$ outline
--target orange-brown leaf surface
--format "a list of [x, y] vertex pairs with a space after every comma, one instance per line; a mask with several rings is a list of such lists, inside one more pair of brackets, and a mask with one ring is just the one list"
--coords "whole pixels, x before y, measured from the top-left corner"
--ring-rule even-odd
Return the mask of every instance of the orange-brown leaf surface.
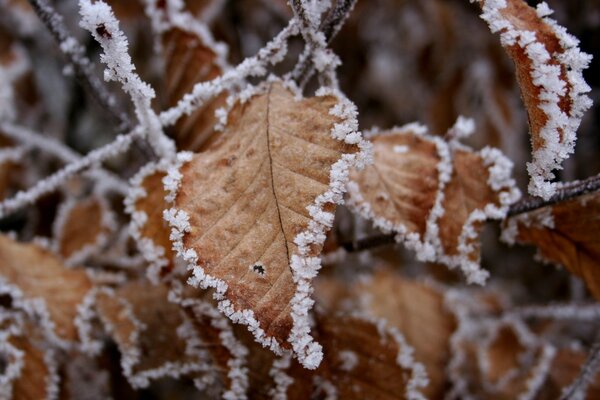
[[480, 250], [479, 235], [484, 220], [501, 218], [506, 212], [509, 204], [517, 199], [518, 193], [510, 176], [510, 164], [500, 153], [488, 148], [477, 152], [448, 143], [420, 132], [423, 128], [410, 126], [377, 135], [372, 139], [374, 151], [374, 164], [361, 171], [352, 172], [349, 204], [363, 216], [374, 222], [375, 226], [387, 232], [392, 232], [411, 249], [416, 250], [419, 260], [440, 262], [449, 266], [462, 268], [469, 281], [482, 283], [488, 274], [479, 269]]
[[0, 277], [8, 284], [22, 292], [24, 301], [42, 300], [48, 313], [48, 318], [54, 325], [54, 329], [59, 338], [67, 340], [76, 340], [78, 336], [75, 319], [78, 314], [78, 308], [92, 287], [91, 281], [83, 270], [75, 270], [66, 268], [60, 259], [49, 251], [34, 244], [26, 244], [18, 243], [5, 236], [0, 236]]
[[57, 251], [65, 260], [78, 259], [74, 262], [80, 262], [81, 259], [87, 255], [86, 252], [102, 245], [110, 231], [109, 212], [105, 204], [97, 198], [93, 197], [89, 197], [80, 201], [75, 201], [71, 203], [67, 203], [57, 219], [55, 229], [55, 239], [57, 242]]
[[[20, 372], [20, 376], [13, 382], [11, 399], [20, 400], [48, 399], [52, 397], [49, 389], [53, 387], [52, 383], [52, 379], [57, 379], [55, 366], [48, 363], [55, 363], [55, 360], [48, 359], [47, 350], [44, 346], [43, 342], [37, 341], [32, 337], [35, 336], [31, 325], [28, 325], [28, 331], [21, 335], [9, 337], [8, 342], [23, 353], [23, 365]], [[58, 386], [58, 380], [53, 383]], [[54, 387], [55, 390], [59, 388]]]
[[[185, 94], [190, 92], [196, 83], [205, 82], [214, 79], [222, 74], [223, 62], [220, 55], [197, 34], [191, 30], [187, 30], [182, 27], [173, 26], [162, 34], [162, 43], [164, 50], [165, 66], [165, 84], [168, 107], [174, 106]], [[191, 115], [186, 115], [179, 119], [172, 131], [173, 136], [179, 149], [183, 150], [198, 151], [204, 149], [219, 136], [214, 129], [216, 122], [215, 111], [219, 108], [225, 106], [226, 93], [223, 93], [195, 110]]]
[[170, 230], [168, 224], [163, 218], [163, 211], [168, 207], [164, 197], [168, 194], [163, 186], [162, 180], [166, 175], [164, 169], [151, 163], [139, 173], [133, 180], [134, 189], [126, 200], [126, 210], [132, 217], [130, 231], [144, 257], [150, 264], [147, 276], [154, 281], [173, 269], [175, 255], [169, 237]]
[[[349, 106], [333, 94], [299, 100], [279, 83], [271, 83], [261, 92], [244, 103], [238, 102], [229, 115], [229, 122], [221, 142], [206, 152], [193, 155], [175, 176], [180, 177], [173, 208], [166, 216], [173, 226], [172, 236], [183, 240], [175, 243], [184, 258], [200, 267], [195, 269], [196, 278], [202, 283], [216, 287], [220, 294], [224, 294], [230, 311], [251, 310], [256, 323], [252, 323], [256, 336], [276, 345], [290, 347], [286, 341], [292, 329], [292, 301], [300, 284], [303, 297], [309, 295], [308, 286], [314, 272], [304, 272], [302, 276], [294, 276], [294, 269], [312, 268], [322, 246], [325, 231], [329, 229], [336, 203], [341, 200], [343, 176], [331, 173], [334, 163], [342, 167], [358, 156], [359, 146], [333, 138], [331, 134], [335, 125], [349, 122], [329, 112], [334, 107]], [[181, 225], [181, 213], [188, 219]], [[335, 185], [330, 189], [330, 178]]]
[[449, 339], [455, 328], [454, 317], [445, 309], [443, 295], [434, 289], [424, 284], [400, 277], [397, 273], [385, 269], [375, 273], [371, 281], [357, 285], [355, 292], [369, 299], [367, 311], [376, 317], [384, 319], [392, 326], [398, 329], [415, 349], [414, 358], [425, 365], [430, 381], [429, 385], [423, 390], [424, 394], [430, 398], [437, 398], [445, 391], [446, 373], [445, 369], [450, 356]]
[[504, 233], [508, 241], [516, 241], [523, 244], [531, 244], [537, 246], [543, 259], [564, 266], [572, 273], [582, 278], [596, 299], [600, 299], [600, 268], [598, 264], [600, 257], [600, 195], [592, 193], [579, 198], [560, 203], [514, 217], [508, 220]]
[[98, 294], [97, 307], [101, 319], [121, 351], [124, 373], [134, 387], [146, 387], [150, 380], [165, 376], [176, 377], [202, 369], [204, 353], [189, 350], [187, 346], [192, 337], [186, 337], [180, 330], [186, 321], [184, 311], [177, 305], [168, 301], [168, 289], [163, 285], [152, 285], [147, 282], [132, 281], [114, 291], [114, 293], [103, 291]]
[[533, 162], [527, 166], [531, 177], [529, 189], [532, 194], [546, 198], [550, 197], [555, 191], [555, 185], [545, 182], [554, 178], [552, 170], [560, 167], [561, 162], [573, 151], [577, 130], [583, 114], [591, 105], [590, 99], [584, 94], [590, 91], [580, 72], [589, 64], [590, 56], [578, 50], [578, 41], [547, 16], [552, 14], [545, 2], [536, 8], [530, 7], [525, 0], [508, 0], [504, 3], [485, 0], [479, 1], [483, 11], [482, 18], [487, 21], [493, 32], [499, 32], [503, 46], [514, 62], [523, 100], [528, 113], [533, 155]]

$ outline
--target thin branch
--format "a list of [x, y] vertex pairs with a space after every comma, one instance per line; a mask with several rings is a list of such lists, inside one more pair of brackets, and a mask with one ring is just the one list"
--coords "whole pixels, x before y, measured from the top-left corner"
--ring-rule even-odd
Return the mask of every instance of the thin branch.
[[[40, 134], [37, 134], [24, 127], [8, 123], [0, 124], [0, 134], [8, 137], [29, 147], [39, 149], [58, 158], [66, 164], [81, 161], [82, 156], [60, 142]], [[105, 183], [109, 184], [111, 188], [122, 194], [127, 194], [129, 185], [126, 182], [114, 174], [101, 168], [90, 170], [90, 174], [97, 176]]]
[[14, 196], [1, 202], [0, 205], [0, 218], [5, 217], [6, 215], [34, 202], [41, 197], [53, 191], [66, 180], [85, 169], [96, 166], [103, 161], [127, 150], [135, 139], [140, 137], [144, 134], [142, 127], [138, 127], [127, 135], [120, 135], [112, 142], [104, 146], [92, 151], [78, 161], [70, 163], [60, 170], [46, 178], [38, 182], [32, 187], [24, 191], [20, 191]]
[[588, 386], [594, 381], [595, 375], [600, 368], [600, 334], [598, 334], [587, 358], [581, 369], [580, 373], [573, 383], [568, 387], [564, 389], [560, 399], [563, 400], [582, 400], [586, 398]]
[[536, 210], [537, 209], [563, 202], [600, 190], [600, 174], [581, 181], [577, 181], [564, 184], [557, 189], [556, 194], [546, 201], [541, 198], [528, 196], [511, 206], [507, 216], [512, 216]]
[[[47, 0], [28, 0], [39, 18], [48, 29], [67, 59], [68, 64], [72, 66], [76, 79], [99, 105], [107, 113], [117, 126], [120, 132], [130, 132], [135, 128], [131, 119], [127, 113], [117, 108], [117, 102], [115, 98], [107, 89], [105, 84], [96, 76], [92, 63], [85, 55], [85, 49], [70, 33], [64, 23], [63, 18], [50, 4]], [[135, 143], [136, 147], [149, 159], [155, 158], [155, 154], [152, 148], [145, 141], [137, 139]]]
[[128, 115], [116, 107], [116, 100], [112, 94], [108, 91], [103, 83], [97, 78], [93, 69], [93, 65], [85, 55], [85, 49], [68, 31], [61, 15], [49, 4], [47, 0], [28, 0], [40, 19], [50, 32], [67, 58], [68, 63], [73, 67], [76, 78], [98, 103], [118, 124], [120, 129], [125, 131], [129, 131], [133, 129], [133, 124]]
[[395, 243], [395, 234], [382, 234], [380, 235], [373, 236], [362, 239], [346, 242], [341, 243], [340, 246], [348, 252], [356, 252], [364, 250], [383, 246]]
[[[330, 11], [321, 25], [320, 30], [324, 34], [326, 42], [329, 45], [337, 34], [347, 19], [358, 0], [338, 0], [334, 8]], [[316, 71], [310, 60], [311, 48], [308, 44], [306, 50], [302, 53], [298, 62], [291, 75], [292, 79], [296, 81], [300, 87], [304, 87]], [[299, 7], [296, 0], [292, 2], [295, 14], [301, 11], [295, 9]]]

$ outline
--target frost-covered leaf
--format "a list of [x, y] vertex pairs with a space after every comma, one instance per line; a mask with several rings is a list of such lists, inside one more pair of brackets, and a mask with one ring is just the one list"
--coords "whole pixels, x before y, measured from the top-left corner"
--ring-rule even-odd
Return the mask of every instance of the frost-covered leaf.
[[588, 67], [591, 57], [578, 49], [579, 41], [553, 20], [548, 17], [552, 12], [544, 1], [535, 8], [531, 8], [525, 0], [479, 0], [483, 12], [481, 16], [489, 25], [492, 32], [499, 33], [502, 44], [514, 62], [523, 100], [528, 112], [532, 146], [533, 162], [527, 165], [531, 179], [529, 187], [530, 193], [547, 199], [554, 194], [557, 184], [549, 182], [555, 177], [553, 170], [561, 168], [561, 164], [574, 150], [576, 133], [584, 113], [591, 105], [591, 99], [585, 94], [591, 90], [582, 77], [582, 71]]
[[189, 322], [179, 306], [168, 301], [168, 289], [163, 285], [152, 285], [147, 282], [132, 281], [113, 291], [107, 289], [98, 293], [96, 302], [99, 315], [107, 330], [117, 344], [121, 352], [121, 364], [124, 374], [135, 389], [148, 386], [150, 380], [168, 376], [176, 378], [196, 372], [205, 370], [206, 354], [198, 345], [198, 341], [189, 327]]
[[441, 395], [445, 389], [446, 379], [446, 373], [445, 368], [450, 357], [449, 339], [455, 328], [454, 318], [444, 307], [443, 295], [436, 290], [424, 284], [403, 278], [389, 269], [383, 269], [375, 273], [371, 280], [356, 285], [352, 292], [356, 297], [367, 300], [358, 303], [369, 313], [378, 318], [385, 319], [389, 324], [403, 333], [409, 343], [415, 348], [415, 359], [425, 365], [430, 381], [429, 385], [423, 391], [428, 398], [435, 398]]
[[319, 398], [362, 399], [425, 399], [422, 392], [428, 381], [424, 366], [413, 359], [413, 349], [403, 336], [395, 329], [387, 327], [384, 321], [358, 315], [319, 314], [317, 318], [316, 334], [323, 345], [324, 358], [320, 367], [314, 371], [303, 370], [295, 361], [285, 357], [276, 361], [272, 366], [270, 374], [275, 382], [275, 386], [271, 393], [277, 398], [304, 399], [315, 395]]
[[125, 201], [126, 211], [131, 216], [130, 232], [146, 261], [150, 264], [147, 273], [148, 278], [153, 282], [158, 282], [159, 278], [173, 269], [174, 265], [174, 252], [169, 237], [170, 230], [168, 224], [163, 218], [163, 211], [168, 208], [165, 199], [167, 193], [163, 186], [162, 179], [166, 176], [168, 163], [148, 163], [131, 181], [132, 187]]
[[[512, 163], [497, 150], [488, 147], [476, 152], [453, 141], [447, 142], [438, 137], [428, 135], [424, 127], [412, 124], [405, 127], [381, 133], [372, 139], [374, 150], [374, 164], [361, 171], [352, 172], [349, 188], [349, 205], [361, 215], [370, 220], [383, 231], [396, 233], [396, 239], [415, 251], [419, 260], [440, 262], [452, 268], [459, 267], [464, 271], [469, 282], [483, 283], [489, 274], [479, 267], [480, 252], [479, 233], [486, 219], [502, 219], [510, 206], [520, 196], [511, 177]], [[453, 129], [464, 129], [458, 123]]]
[[102, 247], [108, 241], [108, 234], [114, 230], [115, 226], [114, 218], [107, 202], [102, 198], [93, 196], [80, 200], [68, 200], [62, 204], [58, 212], [53, 228], [57, 251], [66, 261], [70, 265], [82, 263], [88, 256]]
[[22, 309], [39, 317], [45, 326], [55, 332], [59, 339], [71, 341], [78, 339], [78, 329], [75, 321], [79, 314], [79, 308], [92, 288], [92, 283], [83, 270], [74, 270], [66, 268], [61, 260], [49, 251], [34, 244], [26, 244], [18, 243], [5, 236], [0, 236], [0, 275], [2, 292], [6, 293], [12, 297], [14, 306]]
[[[217, 44], [212, 37], [209, 30], [200, 22], [187, 13], [165, 12], [169, 27], [161, 35], [165, 61], [165, 84], [168, 107], [175, 106], [182, 97], [191, 91], [195, 84], [212, 80], [220, 76], [228, 65], [225, 59], [225, 50], [223, 44]], [[225, 107], [227, 94], [223, 93], [195, 110], [192, 114], [184, 116], [177, 121], [172, 133], [180, 150], [198, 151], [205, 148], [219, 136], [215, 130], [215, 126], [219, 120], [214, 113], [219, 109]], [[200, 13], [201, 4], [195, 4], [194, 9]]]
[[12, 399], [19, 400], [32, 399], [53, 399], [57, 398], [59, 387], [59, 377], [54, 353], [41, 339], [39, 332], [37, 336], [32, 325], [26, 324], [25, 329], [27, 330], [18, 335], [12, 336], [8, 339], [8, 343], [22, 353], [22, 366], [19, 377], [14, 382], [12, 388]]
[[598, 264], [600, 257], [600, 196], [597, 192], [513, 217], [508, 220], [504, 229], [503, 238], [510, 243], [532, 244], [538, 247], [542, 260], [562, 265], [572, 273], [583, 278], [589, 289], [596, 299], [600, 299], [600, 268]]
[[246, 324], [260, 342], [276, 351], [292, 347], [304, 365], [311, 368], [318, 366], [321, 356], [320, 347], [309, 337], [308, 312], [312, 306], [310, 282], [320, 267], [318, 258], [327, 230], [331, 227], [336, 203], [341, 202], [349, 169], [353, 164], [361, 163], [367, 146], [357, 132], [354, 105], [333, 91], [320, 91], [316, 97], [304, 99], [297, 97], [278, 81], [259, 87], [255, 95], [246, 101], [238, 101], [230, 113], [223, 141], [206, 152], [198, 154], [180, 153], [180, 168], [172, 169], [164, 181], [174, 205], [164, 214], [172, 227], [171, 237], [177, 250], [193, 269], [195, 286], [216, 288], [220, 308], [234, 321]]

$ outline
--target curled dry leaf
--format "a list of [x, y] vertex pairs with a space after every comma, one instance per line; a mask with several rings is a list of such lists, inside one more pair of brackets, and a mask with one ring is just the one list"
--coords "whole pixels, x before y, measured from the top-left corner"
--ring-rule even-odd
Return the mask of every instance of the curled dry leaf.
[[321, 360], [320, 346], [310, 339], [308, 313], [312, 305], [310, 282], [320, 267], [319, 256], [326, 232], [332, 225], [336, 203], [341, 203], [349, 168], [364, 159], [367, 146], [357, 131], [353, 105], [340, 95], [329, 91], [319, 92], [315, 98], [301, 99], [277, 82], [258, 88], [257, 93], [246, 101], [238, 101], [232, 109], [222, 142], [205, 153], [179, 155], [180, 167], [171, 169], [164, 181], [174, 206], [164, 214], [172, 227], [171, 237], [177, 250], [193, 269], [194, 275], [192, 282], [201, 287], [215, 287], [220, 309], [235, 321], [246, 324], [261, 343], [275, 351], [292, 347], [304, 366], [316, 368]]
[[47, 345], [41, 340], [41, 336], [32, 324], [26, 324], [22, 333], [8, 338], [8, 343], [20, 352], [22, 357], [22, 364], [18, 378], [15, 379], [12, 385], [12, 396], [7, 397], [14, 399], [52, 399], [56, 398], [59, 390], [59, 377], [53, 351], [47, 348]]
[[121, 354], [121, 363], [124, 374], [134, 388], [141, 388], [149, 385], [150, 380], [168, 376], [176, 378], [193, 373], [206, 370], [205, 365], [208, 356], [198, 345], [198, 338], [193, 334], [187, 335], [194, 330], [189, 327], [189, 322], [179, 306], [168, 301], [168, 289], [163, 285], [152, 285], [146, 282], [132, 281], [113, 291], [107, 289], [99, 292], [96, 301], [98, 313], [107, 330], [119, 347]]
[[322, 364], [314, 372], [301, 368], [299, 364], [287, 356], [277, 360], [271, 366], [270, 375], [275, 386], [269, 391], [274, 398], [304, 399], [309, 398], [374, 399], [424, 399], [422, 392], [428, 381], [424, 366], [413, 359], [413, 349], [405, 339], [396, 329], [386, 327], [385, 321], [359, 315], [342, 315], [318, 313], [317, 317], [316, 334], [323, 345], [324, 357]]
[[169, 237], [169, 225], [162, 217], [163, 211], [168, 208], [165, 199], [167, 193], [163, 186], [162, 180], [167, 174], [168, 163], [160, 162], [158, 164], [150, 163], [143, 167], [131, 180], [131, 189], [125, 201], [125, 210], [131, 217], [129, 229], [131, 235], [135, 240], [143, 256], [149, 264], [146, 277], [152, 282], [157, 283], [161, 277], [174, 269], [174, 252]]
[[[189, 14], [180, 12], [165, 12], [169, 27], [161, 35], [165, 61], [165, 84], [168, 106], [173, 107], [185, 94], [190, 93], [195, 84], [212, 80], [221, 75], [228, 64], [225, 59], [225, 51], [223, 45], [215, 43], [209, 31], [202, 24]], [[177, 121], [172, 133], [178, 148], [182, 150], [197, 151], [204, 149], [219, 136], [215, 130], [218, 119], [215, 114], [218, 109], [225, 106], [226, 93], [222, 93], [204, 104], [189, 115], [185, 115]], [[196, 1], [195, 10], [199, 12], [203, 5]]]
[[15, 307], [22, 307], [26, 312], [34, 314], [40, 318], [47, 328], [54, 332], [60, 340], [72, 341], [78, 339], [78, 330], [75, 321], [79, 314], [79, 308], [92, 288], [92, 284], [86, 273], [81, 270], [74, 270], [66, 268], [60, 259], [49, 251], [34, 244], [26, 244], [18, 243], [8, 237], [0, 235], [0, 277], [2, 284], [2, 292], [11, 296]]
[[109, 233], [113, 231], [115, 227], [114, 217], [106, 201], [99, 197], [89, 197], [82, 200], [67, 200], [59, 209], [53, 228], [54, 238], [56, 242], [56, 250], [66, 261], [70, 265], [82, 263], [86, 258], [106, 244]]
[[15, 187], [15, 179], [14, 175], [18, 171], [24, 152], [24, 148], [6, 147], [0, 147], [0, 200], [6, 198]]
[[455, 320], [451, 313], [445, 309], [443, 295], [437, 290], [422, 283], [403, 278], [389, 269], [381, 269], [375, 273], [373, 277], [366, 282], [355, 285], [351, 292], [366, 300], [359, 302], [366, 312], [378, 318], [385, 319], [389, 325], [399, 330], [415, 350], [415, 359], [425, 365], [431, 383], [422, 392], [429, 398], [437, 398], [441, 396], [446, 388], [446, 373], [445, 369], [450, 356], [449, 339], [455, 328]]
[[372, 139], [374, 150], [374, 164], [361, 171], [353, 171], [349, 188], [349, 206], [384, 231], [396, 233], [396, 240], [416, 251], [418, 260], [440, 262], [452, 268], [460, 267], [466, 275], [469, 282], [483, 283], [489, 274], [479, 268], [480, 252], [479, 234], [484, 221], [488, 219], [501, 219], [506, 215], [509, 206], [518, 199], [519, 194], [511, 177], [512, 163], [497, 150], [486, 147], [477, 153], [453, 141], [447, 142], [438, 137], [427, 135], [424, 127], [412, 124], [386, 132], [382, 132]]
[[539, 253], [544, 260], [564, 266], [572, 273], [580, 277], [586, 282], [587, 286], [596, 299], [600, 299], [600, 269], [597, 264], [600, 259], [600, 196], [597, 192], [578, 198], [512, 217], [505, 224], [503, 235], [503, 239], [510, 243], [532, 244], [538, 247]]
[[586, 94], [591, 90], [583, 79], [582, 72], [589, 64], [591, 57], [578, 49], [579, 41], [553, 20], [548, 17], [552, 12], [544, 1], [535, 8], [530, 7], [525, 0], [478, 0], [483, 12], [481, 16], [489, 25], [492, 32], [500, 34], [502, 44], [515, 63], [517, 76], [523, 98], [529, 117], [533, 161], [527, 166], [530, 176], [529, 193], [548, 199], [556, 191], [556, 184], [550, 182], [554, 177], [553, 170], [561, 168], [561, 164], [574, 150], [577, 130], [585, 111], [591, 107], [591, 101]]

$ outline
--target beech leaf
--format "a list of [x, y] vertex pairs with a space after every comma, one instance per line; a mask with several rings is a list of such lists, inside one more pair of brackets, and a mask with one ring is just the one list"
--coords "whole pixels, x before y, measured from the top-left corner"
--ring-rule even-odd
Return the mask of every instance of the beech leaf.
[[0, 278], [2, 282], [2, 291], [13, 297], [13, 304], [39, 316], [48, 329], [56, 334], [59, 340], [75, 341], [78, 337], [78, 332], [76, 320], [80, 312], [79, 308], [83, 303], [92, 288], [92, 284], [84, 270], [74, 270], [66, 268], [60, 259], [49, 251], [34, 244], [25, 244], [19, 243], [5, 236], [0, 235]]
[[109, 235], [115, 228], [114, 217], [106, 201], [99, 197], [90, 197], [82, 200], [67, 200], [59, 209], [53, 228], [57, 251], [66, 261], [70, 265], [81, 263], [91, 254], [106, 244]]
[[97, 309], [101, 320], [121, 351], [121, 363], [124, 374], [134, 388], [141, 388], [149, 385], [150, 380], [168, 376], [176, 378], [196, 372], [206, 370], [207, 353], [201, 348], [196, 347], [199, 343], [189, 322], [179, 306], [168, 301], [168, 289], [163, 285], [152, 285], [147, 282], [132, 281], [113, 291], [107, 289], [99, 292], [96, 299]]
[[[168, 107], [175, 106], [182, 97], [191, 91], [195, 84], [210, 81], [220, 76], [228, 65], [225, 59], [225, 51], [222, 44], [215, 43], [207, 29], [187, 13], [166, 16], [170, 21], [170, 26], [161, 36], [165, 62], [165, 85]], [[189, 115], [185, 115], [178, 120], [172, 132], [178, 148], [182, 150], [197, 151], [204, 149], [219, 137], [219, 132], [215, 131], [215, 126], [219, 120], [215, 114], [218, 109], [225, 107], [227, 94], [222, 93], [196, 109]], [[185, 24], [181, 14], [193, 22]], [[199, 3], [194, 8], [201, 8]]]
[[537, 8], [532, 8], [523, 0], [478, 0], [483, 12], [481, 16], [488, 24], [492, 32], [499, 33], [502, 44], [514, 62], [523, 100], [528, 113], [532, 146], [532, 162], [527, 165], [530, 177], [529, 193], [547, 199], [555, 193], [556, 184], [549, 182], [555, 177], [552, 170], [561, 168], [561, 164], [574, 150], [577, 130], [585, 111], [591, 107], [592, 102], [586, 94], [591, 90], [583, 78], [582, 71], [588, 67], [591, 56], [578, 50], [579, 41], [553, 20], [547, 17], [553, 13], [545, 2], [538, 4]]
[[172, 227], [171, 238], [177, 251], [193, 267], [195, 285], [216, 288], [220, 309], [234, 321], [246, 324], [260, 342], [275, 351], [292, 347], [304, 366], [311, 368], [318, 366], [321, 356], [320, 347], [309, 336], [308, 310], [312, 307], [310, 282], [320, 267], [319, 254], [327, 232], [332, 226], [335, 204], [341, 202], [350, 166], [363, 162], [368, 146], [356, 131], [355, 110], [353, 104], [336, 92], [321, 90], [314, 98], [301, 99], [278, 82], [272, 82], [257, 89], [257, 93], [246, 101], [237, 101], [229, 115], [223, 141], [206, 152], [198, 154], [179, 153], [180, 167], [171, 169], [164, 182], [174, 206], [164, 214]]
[[565, 267], [572, 273], [582, 278], [595, 298], [600, 300], [600, 270], [597, 263], [600, 258], [600, 194], [594, 193], [512, 217], [506, 222], [502, 238], [509, 243], [531, 244], [537, 246], [542, 259]]
[[169, 238], [170, 230], [168, 224], [163, 218], [163, 211], [168, 207], [165, 198], [167, 193], [163, 186], [162, 180], [167, 174], [166, 170], [169, 164], [164, 162], [149, 163], [140, 170], [131, 180], [131, 188], [125, 201], [125, 210], [131, 217], [129, 229], [131, 235], [135, 240], [143, 256], [149, 264], [147, 276], [150, 281], [155, 283], [174, 268], [174, 259], [175, 255]]
[[489, 219], [502, 219], [506, 214], [510, 205], [520, 197], [511, 176], [512, 163], [497, 150], [487, 147], [477, 153], [453, 141], [447, 142], [438, 137], [428, 135], [425, 128], [414, 123], [404, 127], [381, 133], [372, 138], [374, 149], [374, 164], [352, 174], [349, 186], [349, 206], [385, 232], [396, 233], [396, 240], [415, 251], [419, 260], [443, 263], [451, 268], [460, 267], [466, 275], [468, 281], [482, 284], [489, 274], [479, 267], [480, 253], [479, 235], [483, 222]]

